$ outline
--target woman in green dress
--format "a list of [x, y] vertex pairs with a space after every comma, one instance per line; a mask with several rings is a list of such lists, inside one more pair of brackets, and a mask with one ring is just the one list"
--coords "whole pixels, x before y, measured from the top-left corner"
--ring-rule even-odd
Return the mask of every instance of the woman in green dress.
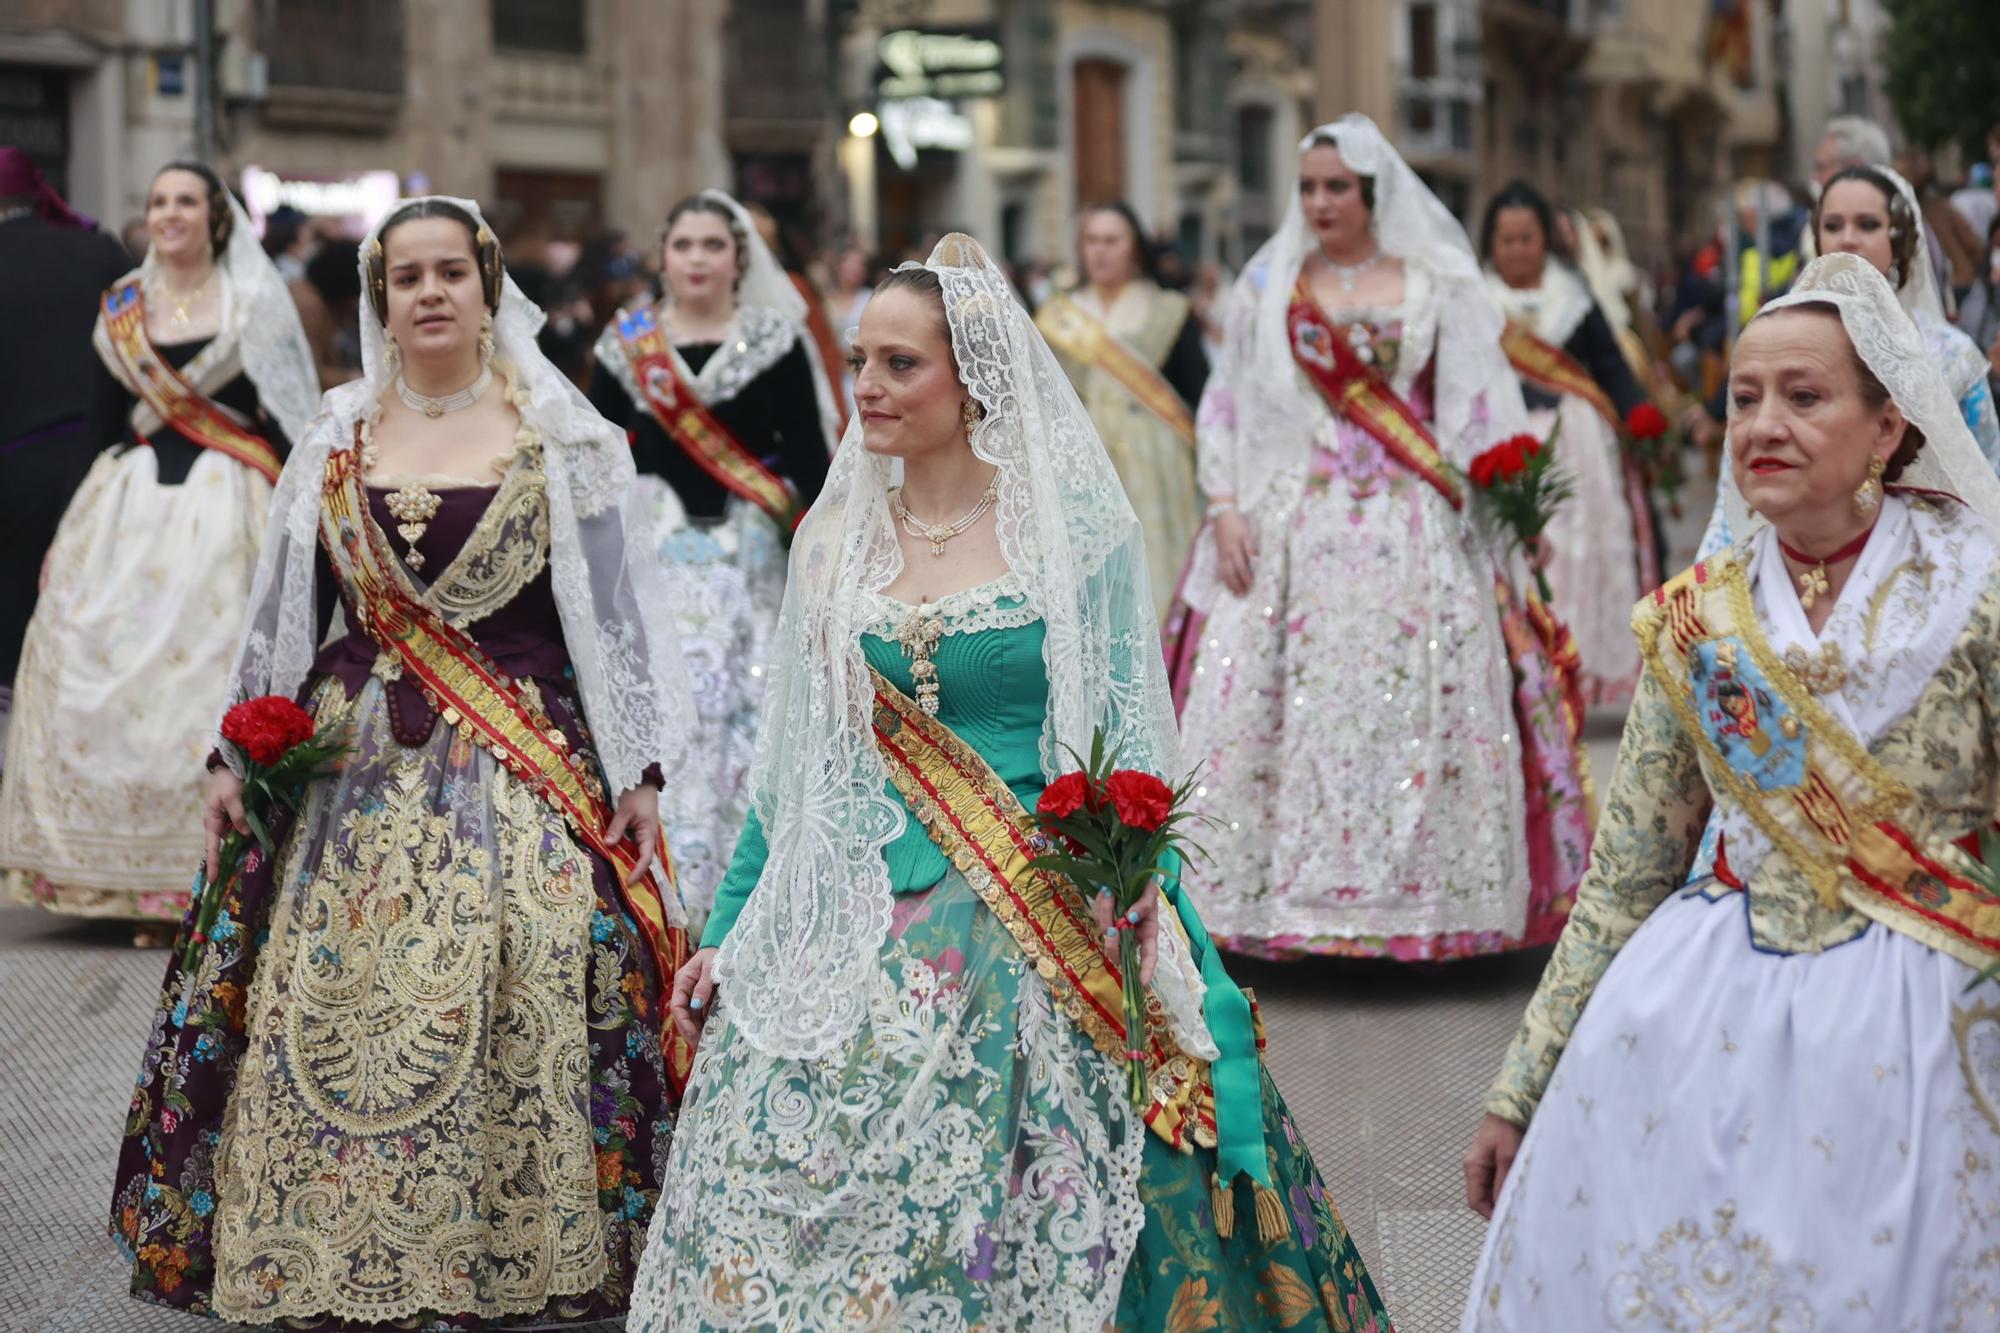
[[1148, 1105], [1128, 1100], [1121, 1009], [1104, 1003], [1109, 913], [1025, 867], [1037, 846], [1028, 809], [1100, 729], [1124, 766], [1176, 776], [1176, 743], [1139, 525], [1109, 460], [1054, 357], [978, 245], [956, 235], [885, 283], [864, 314], [855, 346], [857, 412], [820, 499], [797, 534], [752, 783], [755, 804], [698, 954], [676, 979], [675, 1018], [701, 1046], [627, 1325], [637, 1333], [716, 1327], [1387, 1329], [1387, 1315], [1260, 1058], [1256, 1020], [1175, 884], [1150, 893], [1139, 909], [1149, 982]]

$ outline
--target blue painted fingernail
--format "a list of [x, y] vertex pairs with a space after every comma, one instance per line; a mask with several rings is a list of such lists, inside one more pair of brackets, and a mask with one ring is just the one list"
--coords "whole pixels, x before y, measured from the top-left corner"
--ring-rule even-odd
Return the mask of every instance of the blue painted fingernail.
[[705, 1006], [705, 1002], [700, 996], [690, 997], [689, 1007], [694, 1010], [702, 1010]]

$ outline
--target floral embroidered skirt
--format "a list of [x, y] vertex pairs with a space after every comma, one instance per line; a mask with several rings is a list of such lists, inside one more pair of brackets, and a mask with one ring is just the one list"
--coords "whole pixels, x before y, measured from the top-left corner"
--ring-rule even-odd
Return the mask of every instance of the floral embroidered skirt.
[[636, 485], [655, 522], [659, 555], [672, 596], [677, 636], [696, 707], [704, 769], [701, 781], [671, 782], [662, 796], [664, 831], [674, 858], [677, 881], [696, 936], [712, 908], [714, 893], [725, 874], [750, 806], [749, 773], [756, 745], [758, 719], [785, 582], [785, 555], [774, 524], [760, 509], [733, 498], [721, 523], [686, 520], [674, 495], [658, 477], [642, 476]]
[[1687, 891], [1659, 907], [1615, 958], [1582, 1015], [1500, 1196], [1463, 1317], [1464, 1333], [1540, 1333], [1555, 1329], [1764, 1331], [1872, 1329], [1959, 1333], [2000, 1328], [2000, 986], [1968, 987], [1971, 969], [1881, 925], [1819, 955], [1761, 952], [1750, 938], [1743, 894]]
[[[307, 703], [323, 721], [336, 716], [354, 748], [337, 773], [313, 785], [296, 826], [278, 832], [279, 854], [246, 872], [193, 973], [183, 972], [176, 944], [129, 1114], [110, 1226], [134, 1261], [133, 1291], [140, 1299], [243, 1322], [298, 1327], [466, 1329], [609, 1319], [623, 1310], [672, 1131], [658, 1034], [663, 1001], [643, 938], [621, 904], [609, 866], [582, 850], [546, 804], [441, 719], [425, 743], [405, 749], [392, 735], [382, 685], [370, 677], [350, 704], [337, 682], [322, 682]], [[544, 700], [575, 746], [589, 746], [572, 700], [543, 681]]]
[[1261, 549], [1249, 594], [1237, 598], [1204, 566], [1213, 542], [1199, 544], [1166, 634], [1186, 757], [1204, 764], [1194, 806], [1217, 821], [1200, 838], [1211, 857], [1187, 876], [1215, 940], [1226, 950], [1279, 959], [1318, 954], [1433, 960], [1504, 951], [1555, 938], [1588, 859], [1591, 827], [1583, 756], [1561, 719], [1561, 690], [1515, 602], [1502, 599], [1492, 560], [1444, 498], [1351, 425], [1338, 424], [1341, 451], [1319, 450], [1298, 498], [1286, 509], [1270, 500], [1253, 517]]
[[839, 1330], [863, 1327], [1100, 1329], [1389, 1329], [1377, 1295], [1272, 1084], [1264, 1080], [1265, 1125], [1279, 1192], [1290, 1202], [1288, 1235], [1272, 1246], [1259, 1241], [1246, 1189], [1233, 1238], [1218, 1238], [1210, 1210], [1214, 1152], [1177, 1153], [1144, 1128], [1127, 1101], [1123, 1074], [1073, 1026], [995, 916], [955, 871], [928, 892], [899, 897], [867, 1025], [842, 1049], [811, 1063], [760, 1054], [731, 1025], [726, 991], [704, 1037], [627, 1323], [632, 1333], [742, 1327]]

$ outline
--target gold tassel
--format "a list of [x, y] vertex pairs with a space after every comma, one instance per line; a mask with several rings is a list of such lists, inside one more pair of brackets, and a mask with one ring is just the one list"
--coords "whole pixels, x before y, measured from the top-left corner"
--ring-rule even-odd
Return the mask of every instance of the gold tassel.
[[1235, 1225], [1235, 1207], [1233, 1187], [1233, 1179], [1226, 1185], [1218, 1174], [1212, 1177], [1211, 1200], [1216, 1232], [1220, 1238], [1227, 1239], [1233, 1236]]
[[1289, 1225], [1283, 1201], [1274, 1189], [1257, 1183], [1254, 1188], [1260, 1239], [1268, 1246], [1277, 1244], [1285, 1238], [1289, 1231]]

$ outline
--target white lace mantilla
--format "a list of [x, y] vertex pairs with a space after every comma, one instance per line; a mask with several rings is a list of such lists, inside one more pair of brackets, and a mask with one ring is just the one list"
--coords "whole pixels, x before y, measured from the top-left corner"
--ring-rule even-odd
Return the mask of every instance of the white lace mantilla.
[[[891, 586], [904, 565], [886, 495], [890, 463], [864, 450], [855, 420], [835, 456], [825, 488], [796, 535], [752, 784], [756, 809], [771, 844], [762, 875], [716, 963], [725, 986], [760, 998], [737, 1018], [746, 1039], [764, 1054], [811, 1059], [835, 1048], [864, 1024], [892, 914], [893, 892], [882, 850], [906, 828], [906, 813], [891, 797], [871, 726], [873, 696], [860, 639], [879, 611], [866, 596]], [[1097, 729], [1130, 766], [1171, 778], [1179, 773], [1178, 747], [1140, 526], [1102, 444], [1063, 371], [997, 266], [967, 237], [953, 235], [942, 241], [926, 267], [937, 276], [960, 379], [985, 412], [970, 441], [973, 454], [996, 468], [996, 534], [1004, 561], [1046, 627], [1043, 655], [1049, 686], [1040, 760], [1049, 779], [1074, 766], [1071, 749], [1087, 749]]]
[[[678, 369], [706, 406], [713, 408], [736, 397], [787, 354], [800, 337], [798, 328], [773, 308], [740, 307], [733, 327], [697, 374], [689, 369], [675, 346]], [[598, 364], [609, 371], [635, 404], [643, 409], [648, 404], [633, 373], [618, 326], [627, 313], [622, 309], [604, 329], [594, 346]]]
[[[536, 346], [545, 315], [506, 277], [494, 324], [496, 370], [506, 373], [509, 402], [542, 443], [552, 587], [592, 739], [613, 792], [631, 789], [654, 762], [670, 772], [687, 764], [695, 712], [675, 637], [671, 607], [647, 525], [638, 511], [631, 452], [623, 432], [606, 422]], [[361, 428], [378, 417], [392, 377], [383, 327], [365, 308], [361, 326], [364, 376], [329, 392], [308, 429], [295, 442], [276, 488], [228, 703], [265, 694], [296, 695], [310, 671], [318, 640], [315, 578], [326, 463], [334, 451], [356, 448]], [[217, 735], [216, 742], [229, 762], [240, 767], [240, 755]], [[475, 202], [446, 200], [479, 219]]]

